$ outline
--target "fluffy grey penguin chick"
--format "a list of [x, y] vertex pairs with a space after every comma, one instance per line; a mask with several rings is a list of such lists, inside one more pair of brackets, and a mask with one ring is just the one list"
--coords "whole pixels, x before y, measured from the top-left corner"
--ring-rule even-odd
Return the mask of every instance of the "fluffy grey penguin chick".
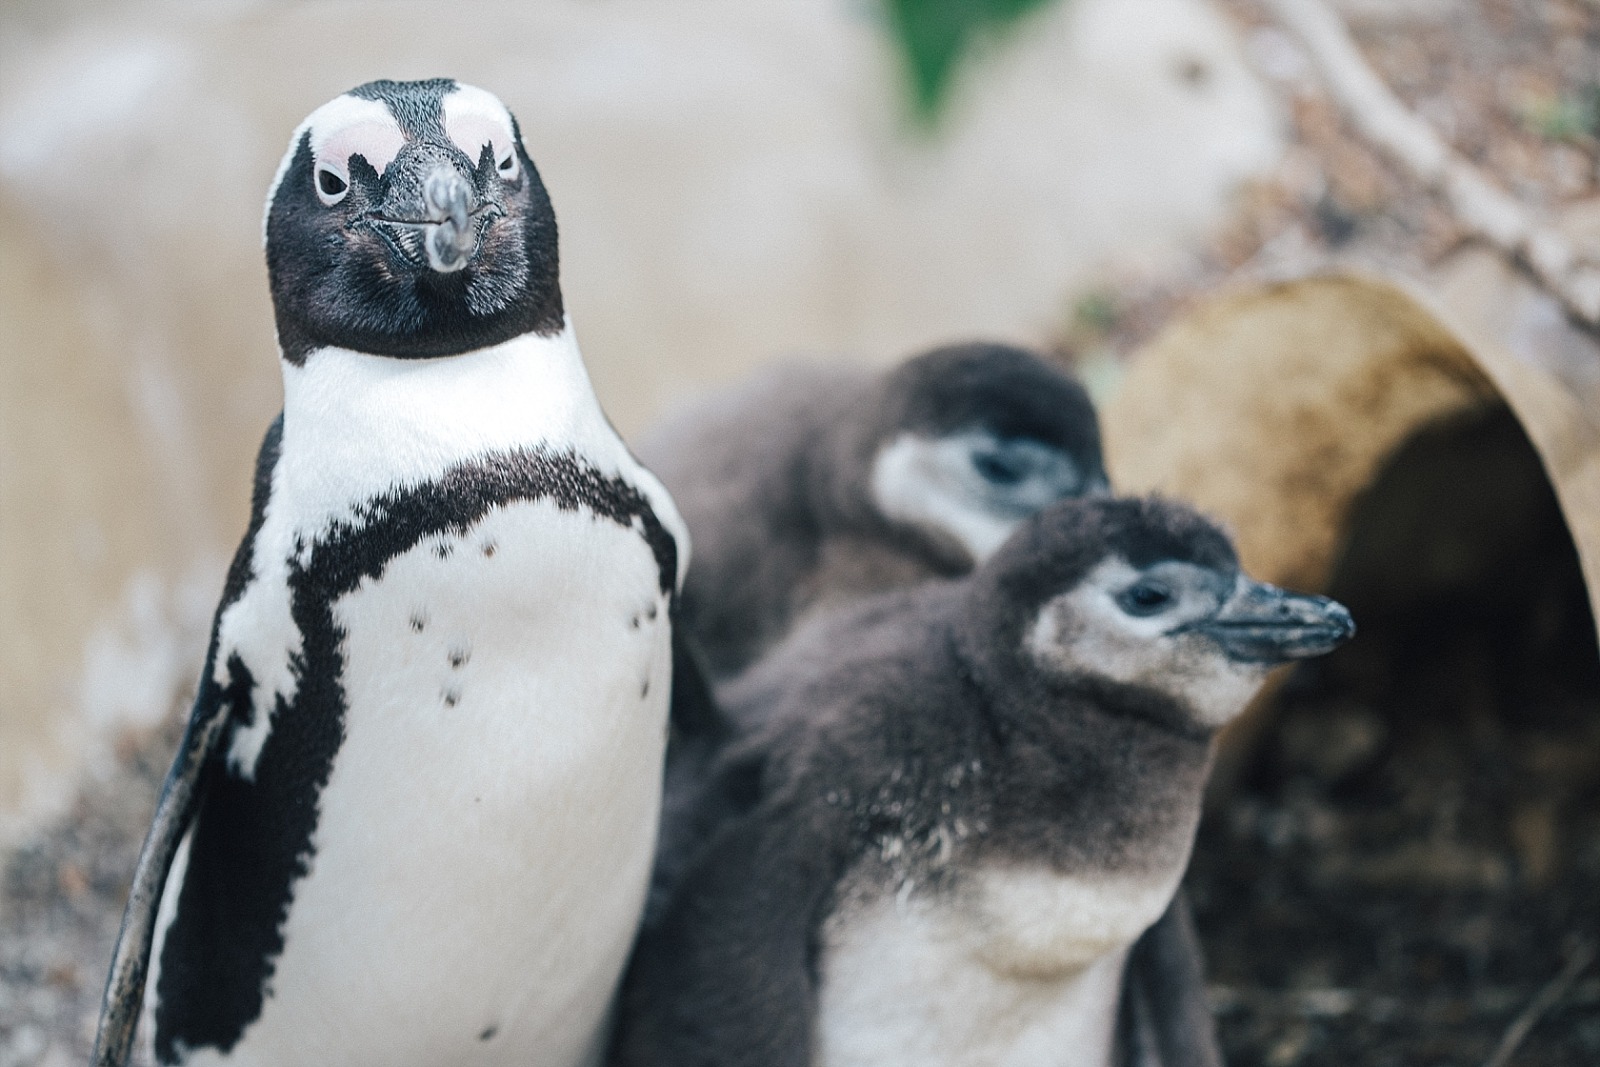
[[963, 574], [992, 553], [1020, 521], [1057, 499], [1106, 488], [1097, 422], [1087, 395], [1078, 383], [1029, 352], [998, 344], [972, 343], [934, 349], [878, 376], [833, 369], [787, 367], [766, 372], [735, 390], [683, 412], [640, 442], [640, 454], [671, 490], [695, 539], [695, 559], [684, 588], [682, 617], [714, 677], [727, 679], [752, 663], [810, 608], [934, 578]]
[[1028, 522], [973, 576], [877, 597], [808, 624], [726, 692], [728, 708], [750, 730], [723, 751], [697, 803], [701, 843], [658, 919], [643, 934], [624, 991], [616, 1061], [628, 1067], [866, 1067], [989, 1064], [1083, 1067], [1164, 1062], [1137, 1037], [1140, 1003], [1126, 1004], [1123, 979], [1132, 946], [1169, 906], [1190, 854], [1214, 733], [1240, 711], [1274, 663], [1326, 653], [1354, 632], [1348, 612], [1325, 598], [1293, 595], [1242, 576], [1227, 538], [1188, 508], [1155, 500], [1090, 498], [1059, 503]]
[[[670, 486], [695, 538], [695, 561], [685, 584], [683, 617], [717, 676], [734, 677], [805, 615], [878, 592], [971, 571], [1019, 522], [1058, 499], [1106, 488], [1095, 413], [1080, 385], [1031, 353], [1004, 345], [973, 343], [934, 349], [881, 376], [835, 368], [787, 367], [767, 371], [732, 391], [684, 411], [646, 438], [640, 451]], [[1130, 1001], [1157, 1004], [1141, 1033], [1175, 1065], [1205, 1067], [1217, 1061], [1199, 948], [1182, 895], [1138, 945], [1129, 969]], [[693, 832], [693, 819], [674, 809], [691, 802], [716, 742], [715, 729], [679, 737], [669, 758], [666, 825], [651, 901], [658, 906], [688, 851], [678, 835]]]
[[598, 406], [561, 300], [554, 213], [510, 112], [490, 93], [448, 80], [367, 83], [317, 109], [294, 134], [269, 196], [265, 240], [286, 400], [260, 451], [251, 521], [227, 579], [190, 722], [139, 863], [105, 997], [95, 1064], [125, 1062], [145, 991], [156, 1059], [163, 1064], [307, 1065], [582, 1064], [600, 1055], [604, 1021], [640, 915], [656, 833], [673, 658], [670, 608], [687, 559], [687, 535], [665, 489], [631, 457]]

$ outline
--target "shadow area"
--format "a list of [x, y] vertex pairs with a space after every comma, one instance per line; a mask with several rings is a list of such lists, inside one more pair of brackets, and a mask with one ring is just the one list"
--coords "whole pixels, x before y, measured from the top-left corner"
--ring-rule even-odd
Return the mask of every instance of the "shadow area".
[[1400, 446], [1356, 504], [1330, 594], [1350, 606], [1360, 629], [1355, 642], [1289, 677], [1234, 792], [1203, 824], [1189, 878], [1228, 1062], [1236, 1067], [1326, 1067], [1488, 1063], [1513, 1029], [1525, 1031], [1504, 1063], [1561, 1067], [1600, 1063], [1600, 782], [1600, 655], [1576, 550], [1539, 459], [1511, 412], [1502, 406], [1425, 428]]

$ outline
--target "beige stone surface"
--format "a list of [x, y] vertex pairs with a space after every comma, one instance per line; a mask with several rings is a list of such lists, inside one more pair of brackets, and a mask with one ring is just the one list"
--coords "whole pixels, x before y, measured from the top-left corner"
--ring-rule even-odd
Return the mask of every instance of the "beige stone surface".
[[1104, 417], [1108, 463], [1116, 485], [1129, 490], [1167, 492], [1192, 501], [1230, 524], [1246, 568], [1265, 579], [1311, 592], [1326, 585], [1352, 504], [1396, 447], [1423, 425], [1467, 408], [1493, 404], [1496, 392], [1459, 340], [1408, 295], [1387, 283], [1353, 276], [1326, 276], [1242, 291], [1214, 299], [1170, 326], [1137, 356]]
[[191, 654], [202, 627], [195, 606], [181, 603], [184, 579], [196, 571], [208, 580], [216, 568], [205, 564], [216, 538], [190, 478], [166, 478], [157, 466], [169, 443], [152, 438], [149, 414], [139, 411], [140, 389], [159, 389], [159, 383], [141, 382], [114, 356], [115, 338], [92, 323], [48, 266], [39, 242], [1, 205], [0, 226], [9, 235], [0, 263], [0, 290], [7, 299], [0, 325], [0, 469], [0, 601], [6, 618], [0, 652], [0, 795], [8, 805], [31, 807], [55, 798], [60, 766], [99, 759], [113, 737], [101, 727], [116, 720], [145, 725], [171, 705], [175, 690], [194, 668], [176, 657]]

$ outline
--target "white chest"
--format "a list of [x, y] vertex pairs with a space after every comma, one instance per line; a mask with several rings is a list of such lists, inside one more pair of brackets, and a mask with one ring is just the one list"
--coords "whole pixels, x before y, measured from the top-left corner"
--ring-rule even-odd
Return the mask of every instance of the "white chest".
[[1133, 942], [1161, 915], [1177, 886], [1174, 878], [1066, 878], [1046, 872], [982, 872], [950, 897], [916, 896], [898, 902], [892, 896], [832, 917], [825, 932], [815, 1058], [816, 1067], [881, 1067], [984, 1064], [999, 1067], [1110, 1067], [1115, 1050], [1117, 1014], [1127, 953]]
[[656, 829], [670, 669], [670, 635], [654, 557], [634, 531], [540, 503], [507, 506], [461, 536], [429, 540], [391, 561], [381, 581], [366, 583], [334, 605], [334, 619], [344, 631], [345, 736], [322, 794], [310, 871], [296, 886], [270, 998], [229, 1062], [387, 1064], [581, 1063], [590, 1053], [639, 915]]
[[[514, 495], [462, 527], [448, 516], [326, 605], [337, 640], [342, 738], [319, 794], [308, 869], [297, 879], [262, 1010], [227, 1055], [200, 1048], [185, 1062], [270, 1065], [324, 1063], [379, 1067], [539, 1063], [562, 1067], [595, 1062], [611, 997], [641, 911], [657, 826], [671, 667], [668, 603], [658, 561], [641, 530], [567, 501]], [[234, 656], [252, 672], [252, 719], [235, 732], [228, 755], [236, 774], [250, 780], [277, 725], [271, 708], [293, 702], [303, 680], [294, 665], [313, 641], [297, 629], [291, 591], [296, 568], [315, 565], [323, 534], [393, 521], [366, 503], [435, 483], [451, 469], [517, 450], [574, 455], [588, 469], [635, 486], [679, 546], [679, 573], [687, 563], [687, 539], [665, 490], [633, 461], [598, 409], [568, 336], [451, 359], [413, 363], [323, 351], [288, 375], [283, 446], [253, 561], [253, 581], [220, 619], [218, 671]]]
[[[664, 487], [635, 461], [606, 419], [595, 398], [570, 329], [553, 338], [523, 337], [482, 352], [434, 360], [398, 360], [331, 349], [311, 353], [303, 367], [285, 366], [285, 406], [281, 446], [263, 522], [254, 539], [251, 583], [219, 619], [219, 655], [213, 667], [217, 683], [226, 686], [228, 657], [237, 654], [255, 681], [250, 728], [234, 732], [229, 761], [249, 778], [271, 724], [261, 711], [293, 696], [298, 684], [292, 668], [303, 638], [291, 616], [291, 571], [307, 563], [318, 540], [337, 528], [363, 526], [372, 502], [437, 482], [462, 465], [517, 451], [572, 455], [600, 476], [621, 478], [638, 489], [678, 547], [678, 581], [688, 568], [688, 533]], [[555, 541], [520, 580], [583, 582], [607, 567], [601, 542], [578, 539], [561, 558], [561, 530], [575, 527], [554, 524]], [[530, 589], [506, 584], [511, 567], [490, 568], [489, 594], [505, 593], [525, 607]], [[483, 596], [483, 592], [453, 587], [434, 599]], [[544, 531], [530, 528], [518, 534], [538, 542]], [[443, 570], [439, 582], [453, 583]]]

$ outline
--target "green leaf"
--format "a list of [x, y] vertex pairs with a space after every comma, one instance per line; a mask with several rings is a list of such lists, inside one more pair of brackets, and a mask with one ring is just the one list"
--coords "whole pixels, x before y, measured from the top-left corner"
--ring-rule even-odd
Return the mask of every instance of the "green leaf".
[[931, 126], [945, 101], [956, 70], [978, 42], [995, 37], [1025, 15], [1056, 0], [884, 0], [890, 30], [904, 62], [916, 117]]

